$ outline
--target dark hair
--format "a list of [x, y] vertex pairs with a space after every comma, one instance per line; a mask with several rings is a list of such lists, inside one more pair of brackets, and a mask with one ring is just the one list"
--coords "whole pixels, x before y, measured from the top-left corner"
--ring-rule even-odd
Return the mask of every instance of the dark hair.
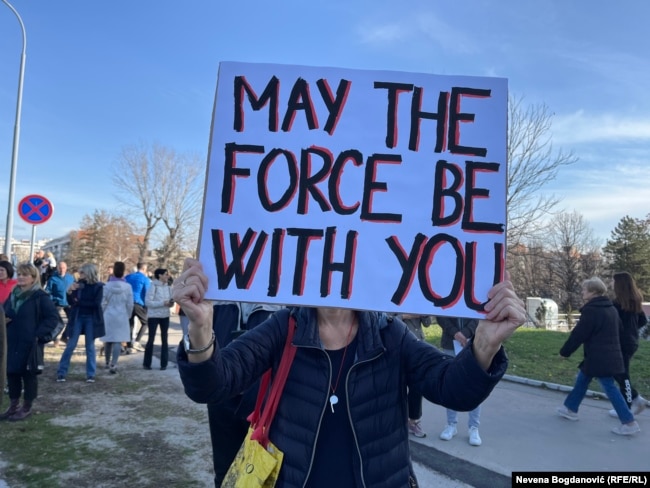
[[639, 289], [630, 273], [626, 272], [618, 272], [613, 275], [614, 284], [615, 301], [619, 304], [624, 311], [638, 313], [642, 311], [643, 294]]
[[136, 266], [137, 270], [141, 270], [147, 267], [147, 263], [142, 262], [138, 262]]
[[121, 278], [124, 276], [125, 270], [125, 263], [123, 262], [118, 261], [114, 263], [113, 268], [113, 275], [117, 278]]
[[13, 278], [14, 274], [14, 269], [11, 263], [7, 261], [0, 261], [0, 267], [3, 267], [6, 271], [9, 279]]
[[161, 275], [165, 274], [167, 271], [167, 269], [163, 268], [159, 268], [154, 271], [154, 275], [155, 279], [159, 279]]

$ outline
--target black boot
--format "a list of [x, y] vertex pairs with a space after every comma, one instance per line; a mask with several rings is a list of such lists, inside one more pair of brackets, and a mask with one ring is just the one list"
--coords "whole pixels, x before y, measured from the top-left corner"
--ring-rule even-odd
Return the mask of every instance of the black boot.
[[8, 409], [0, 415], [0, 420], [6, 420], [13, 415], [19, 410], [19, 400], [21, 399], [17, 398], [19, 399], [10, 399], [10, 405]]
[[25, 402], [24, 402], [23, 406], [19, 409], [11, 416], [7, 419], [10, 421], [18, 421], [23, 420], [29, 416], [31, 415], [31, 403]]

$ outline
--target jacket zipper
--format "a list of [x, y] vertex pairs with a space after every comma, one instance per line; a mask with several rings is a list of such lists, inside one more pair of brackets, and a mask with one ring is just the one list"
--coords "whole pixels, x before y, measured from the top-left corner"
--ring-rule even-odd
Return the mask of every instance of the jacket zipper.
[[[328, 396], [326, 393], [324, 403], [321, 412], [314, 443], [311, 450], [312, 453], [307, 473], [304, 481], [301, 487], [305, 488], [307, 482], [309, 478], [313, 464], [317, 440], [320, 433], [323, 418], [325, 410], [327, 407]], [[328, 379], [331, 384], [332, 377], [332, 366], [331, 361], [328, 354], [322, 349], [317, 347], [311, 346], [300, 346], [303, 347], [312, 349], [316, 349], [323, 352], [328, 360], [330, 373]]]
[[356, 449], [360, 464], [360, 476], [363, 488], [367, 486], [365, 481], [364, 472], [364, 465], [363, 458], [359, 449], [358, 440], [356, 432], [351, 416], [350, 408], [349, 403], [349, 398], [348, 383], [350, 375], [353, 369], [360, 365], [373, 361], [382, 355], [382, 352], [373, 357], [357, 363], [353, 363], [346, 376], [345, 382], [346, 398], [346, 408], [352, 432], [353, 433], [355, 449]]

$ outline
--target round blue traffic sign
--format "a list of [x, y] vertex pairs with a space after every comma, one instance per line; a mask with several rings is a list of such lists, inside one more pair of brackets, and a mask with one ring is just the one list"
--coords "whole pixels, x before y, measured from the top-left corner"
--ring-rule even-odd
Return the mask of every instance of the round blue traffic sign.
[[53, 205], [48, 199], [40, 195], [33, 194], [25, 197], [18, 203], [18, 212], [21, 218], [26, 222], [33, 225], [43, 224], [51, 218], [53, 211]]

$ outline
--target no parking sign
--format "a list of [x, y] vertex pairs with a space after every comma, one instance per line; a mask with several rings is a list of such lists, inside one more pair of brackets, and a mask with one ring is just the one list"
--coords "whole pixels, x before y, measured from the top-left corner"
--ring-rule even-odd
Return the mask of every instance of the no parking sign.
[[38, 225], [47, 222], [51, 217], [53, 213], [53, 205], [46, 197], [35, 194], [24, 197], [18, 204], [18, 212], [21, 218], [26, 222], [33, 225]]

